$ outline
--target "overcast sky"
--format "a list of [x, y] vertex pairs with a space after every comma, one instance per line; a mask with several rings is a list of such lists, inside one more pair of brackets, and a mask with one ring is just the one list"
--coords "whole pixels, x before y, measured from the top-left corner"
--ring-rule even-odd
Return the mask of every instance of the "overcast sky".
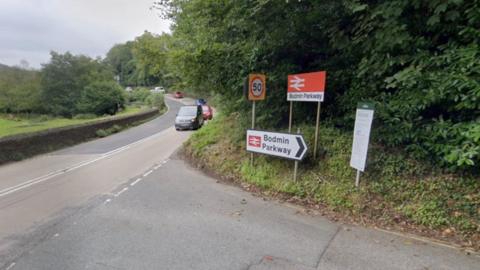
[[149, 10], [155, 0], [0, 0], [0, 63], [11, 65], [18, 65], [22, 59], [27, 60], [31, 67], [39, 68], [41, 63], [49, 62], [49, 52], [53, 50], [62, 53], [69, 51], [75, 54], [84, 54], [92, 57], [103, 56], [114, 44], [131, 40], [140, 35], [146, 30], [155, 33], [169, 32], [169, 23], [160, 19], [155, 11]]

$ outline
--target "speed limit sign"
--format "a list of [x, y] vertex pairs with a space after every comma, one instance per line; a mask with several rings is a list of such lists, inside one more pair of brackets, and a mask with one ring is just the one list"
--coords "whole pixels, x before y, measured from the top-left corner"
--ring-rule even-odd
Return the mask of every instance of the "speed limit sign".
[[261, 74], [250, 74], [249, 76], [248, 95], [248, 99], [252, 101], [264, 100], [265, 98], [266, 86], [265, 79], [265, 75]]

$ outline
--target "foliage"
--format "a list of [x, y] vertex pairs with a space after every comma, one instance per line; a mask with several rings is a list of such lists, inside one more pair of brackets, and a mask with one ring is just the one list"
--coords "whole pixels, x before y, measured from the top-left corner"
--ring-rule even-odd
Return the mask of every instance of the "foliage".
[[164, 95], [160, 93], [152, 93], [148, 96], [147, 101], [147, 103], [151, 106], [149, 107], [160, 109], [158, 110], [163, 110], [165, 107], [164, 99]]
[[82, 113], [93, 113], [99, 115], [109, 114], [111, 115], [116, 114], [119, 109], [124, 105], [125, 99], [124, 92], [120, 86], [117, 83], [104, 81], [105, 82], [94, 82], [90, 84], [85, 87], [79, 100], [77, 106], [78, 111]]
[[137, 88], [132, 91], [127, 93], [127, 97], [128, 101], [132, 103], [132, 102], [145, 103], [147, 100], [151, 93], [149, 89], [141, 87], [142, 88]]
[[[215, 118], [197, 132], [192, 135], [185, 145], [185, 151], [209, 170], [240, 181], [252, 184], [271, 194], [282, 193], [322, 205], [330, 210], [360, 221], [369, 220], [379, 226], [390, 227], [399, 223], [427, 228], [440, 234], [446, 228], [452, 229], [458, 239], [479, 249], [480, 237], [480, 182], [473, 176], [457, 177], [437, 171], [428, 170], [428, 167], [400, 151], [388, 151], [381, 145], [373, 144], [369, 154], [369, 160], [367, 172], [361, 176], [361, 189], [354, 188], [355, 172], [349, 165], [351, 146], [351, 134], [330, 126], [323, 126], [320, 130], [320, 159], [315, 162], [309, 154], [299, 167], [299, 176], [297, 182], [292, 181], [293, 162], [262, 155], [255, 155], [254, 167], [250, 165], [249, 155], [244, 148], [244, 130], [248, 124], [239, 122], [239, 114]], [[313, 127], [304, 125], [301, 129], [309, 142], [313, 136]]]
[[[475, 171], [480, 161], [480, 152], [478, 127], [480, 123], [480, 49], [480, 1], [446, 0], [423, 1], [419, 0], [370, 1], [366, 0], [288, 1], [264, 0], [260, 1], [164, 0], [156, 3], [163, 15], [173, 21], [171, 44], [167, 59], [167, 67], [186, 89], [205, 95], [212, 94], [221, 98], [221, 109], [228, 113], [235, 111], [246, 112], [248, 108], [241, 91], [244, 79], [249, 72], [262, 72], [267, 74], [267, 100], [258, 104], [258, 127], [283, 127], [286, 123], [288, 105], [285, 101], [286, 74], [326, 69], [328, 73], [327, 92], [322, 114], [338, 127], [348, 130], [352, 128], [356, 103], [362, 99], [376, 102], [376, 120], [372, 140], [393, 148], [402, 147], [417, 158], [431, 161], [431, 165], [458, 171]], [[295, 118], [310, 122], [314, 120], [314, 104], [296, 103]]]
[[134, 42], [130, 41], [123, 44], [117, 44], [112, 47], [106, 55], [105, 62], [109, 64], [112, 68], [114, 72], [118, 77], [119, 83], [123, 86], [135, 86], [143, 83], [144, 82], [139, 82], [138, 77], [139, 77], [136, 68], [136, 63], [132, 51], [133, 43]]
[[0, 69], [0, 112], [5, 113], [27, 113], [38, 112], [42, 110], [40, 99], [40, 86], [39, 88], [40, 79], [39, 72], [34, 70], [27, 70], [14, 67], [6, 67]]
[[[118, 105], [123, 106], [123, 101], [115, 94], [117, 88], [113, 87], [113, 74], [107, 66], [99, 60], [94, 60], [88, 57], [81, 55], [76, 56], [69, 53], [61, 54], [51, 52], [51, 60], [48, 64], [44, 64], [41, 72], [42, 76], [41, 84], [42, 88], [42, 101], [48, 112], [56, 115], [60, 115], [70, 117], [78, 113], [88, 113], [87, 109], [98, 110], [92, 113], [103, 113], [105, 105], [95, 105], [88, 107], [86, 103], [95, 100], [96, 94], [101, 94], [102, 103], [121, 103]], [[109, 91], [110, 93], [102, 93], [103, 90]], [[104, 98], [112, 98], [107, 102]], [[107, 87], [108, 83], [111, 86]], [[99, 106], [103, 108], [96, 108]]]
[[168, 50], [170, 39], [170, 35], [166, 34], [158, 35], [145, 31], [142, 35], [137, 37], [134, 41], [129, 41], [122, 44], [117, 44], [110, 49], [105, 60], [113, 69], [115, 73], [119, 78], [120, 84], [124, 86], [149, 86], [160, 85], [167, 86], [171, 85], [172, 81], [171, 75], [167, 66]]

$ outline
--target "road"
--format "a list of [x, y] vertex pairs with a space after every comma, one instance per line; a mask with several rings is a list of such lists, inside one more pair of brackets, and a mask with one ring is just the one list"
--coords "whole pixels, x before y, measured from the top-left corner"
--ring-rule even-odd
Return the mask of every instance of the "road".
[[172, 128], [174, 114], [181, 104], [167, 99], [170, 109], [167, 114], [143, 125], [109, 137], [89, 142], [46, 155], [0, 167], [0, 269], [227, 269], [478, 269], [480, 258], [475, 255], [468, 255], [456, 249], [399, 235], [364, 228], [333, 223], [319, 216], [305, 214], [301, 208], [257, 197], [236, 187], [223, 184], [186, 164], [174, 153], [192, 132], [177, 132]]

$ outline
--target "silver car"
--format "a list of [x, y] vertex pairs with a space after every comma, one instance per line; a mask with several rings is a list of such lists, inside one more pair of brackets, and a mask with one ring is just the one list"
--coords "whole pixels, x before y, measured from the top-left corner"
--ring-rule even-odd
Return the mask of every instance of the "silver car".
[[202, 109], [201, 106], [182, 106], [179, 110], [176, 116], [175, 122], [175, 126], [176, 130], [187, 129], [197, 129], [201, 127], [203, 125], [204, 121], [202, 113]]

